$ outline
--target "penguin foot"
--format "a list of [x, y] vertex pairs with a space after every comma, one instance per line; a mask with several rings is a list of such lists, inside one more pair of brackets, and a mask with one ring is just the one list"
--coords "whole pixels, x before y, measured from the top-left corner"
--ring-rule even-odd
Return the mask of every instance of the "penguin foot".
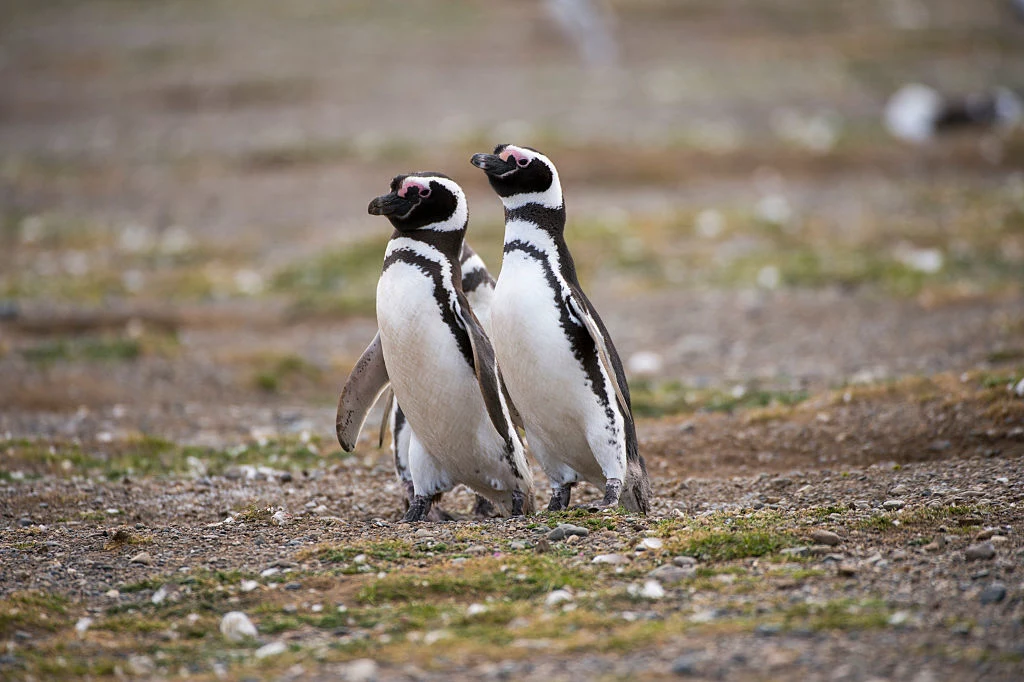
[[513, 490], [511, 494], [512, 500], [511, 517], [519, 517], [524, 516], [524, 512], [525, 496], [523, 492], [519, 490]]
[[476, 518], [483, 519], [493, 518], [497, 515], [497, 511], [492, 503], [488, 500], [480, 495], [476, 495], [476, 501], [473, 510], [473, 514]]
[[561, 511], [567, 509], [569, 505], [573, 483], [567, 483], [554, 489], [548, 507], [548, 511]]
[[429, 513], [433, 500], [433, 496], [419, 495], [415, 495], [406, 514], [402, 520], [402, 523], [411, 523], [421, 521], [425, 519]]
[[590, 511], [598, 511], [603, 509], [614, 508], [618, 506], [622, 488], [622, 483], [621, 479], [613, 478], [609, 478], [606, 482], [606, 488], [605, 495], [601, 503], [589, 507]]

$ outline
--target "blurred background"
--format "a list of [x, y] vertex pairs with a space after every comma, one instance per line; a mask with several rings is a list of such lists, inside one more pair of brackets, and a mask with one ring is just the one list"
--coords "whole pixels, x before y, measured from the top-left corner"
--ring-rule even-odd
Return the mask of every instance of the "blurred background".
[[468, 157], [505, 141], [539, 148], [559, 166], [567, 199], [570, 240], [583, 280], [627, 359], [641, 415], [796, 402], [817, 389], [1024, 359], [1024, 133], [1017, 123], [1024, 84], [1024, 13], [1010, 0], [863, 0], [859, 2], [661, 0], [251, 1], [8, 0], [0, 14], [0, 428], [16, 432], [67, 432], [87, 423], [107, 429], [153, 429], [200, 442], [260, 424], [329, 433], [336, 391], [375, 329], [372, 300], [389, 226], [365, 209], [398, 172], [440, 169], [464, 185], [471, 200], [470, 240], [498, 274], [503, 219], [498, 202]]

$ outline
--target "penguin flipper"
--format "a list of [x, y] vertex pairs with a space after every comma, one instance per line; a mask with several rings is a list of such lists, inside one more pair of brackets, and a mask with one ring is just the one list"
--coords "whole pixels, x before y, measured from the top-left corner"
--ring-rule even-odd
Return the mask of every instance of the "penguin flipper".
[[611, 354], [604, 334], [582, 297], [574, 290], [570, 289], [568, 299], [569, 307], [582, 323], [593, 340], [601, 363], [614, 388], [620, 407], [624, 415], [631, 415], [630, 407], [626, 398], [617, 373], [611, 359]]
[[354, 449], [359, 435], [368, 413], [384, 390], [388, 388], [390, 381], [384, 360], [379, 331], [357, 362], [346, 382], [339, 397], [336, 420], [336, 432], [340, 444], [345, 451], [350, 452]]
[[461, 305], [456, 309], [456, 313], [469, 338], [473, 353], [474, 369], [487, 412], [494, 427], [505, 442], [510, 445], [518, 435], [510, 432], [507, 406], [503, 402], [503, 383], [500, 377], [492, 346], [481, 325], [462, 294], [460, 301]]
[[379, 432], [378, 449], [382, 448], [391, 414], [394, 404], [394, 391], [389, 387], [384, 398], [384, 405]]

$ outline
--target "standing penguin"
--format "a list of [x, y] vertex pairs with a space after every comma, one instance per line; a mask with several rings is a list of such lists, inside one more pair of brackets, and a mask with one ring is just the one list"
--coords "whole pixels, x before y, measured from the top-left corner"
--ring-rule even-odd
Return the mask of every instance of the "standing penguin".
[[419, 173], [397, 176], [391, 183], [391, 193], [375, 198], [367, 208], [370, 214], [387, 216], [395, 229], [387, 248], [377, 294], [378, 336], [385, 367], [377, 369], [386, 374], [412, 432], [409, 439], [409, 469], [415, 490], [405, 521], [423, 520], [437, 496], [461, 483], [514, 516], [533, 511], [533, 481], [521, 442], [513, 424], [491, 345], [463, 290], [461, 257], [469, 210], [464, 193], [456, 183], [441, 173]]
[[625, 374], [612, 340], [597, 312], [580, 287], [573, 259], [564, 240], [565, 208], [557, 170], [547, 157], [533, 149], [501, 144], [490, 154], [475, 154], [471, 163], [484, 171], [505, 207], [504, 256], [491, 307], [492, 340], [512, 400], [521, 414], [531, 451], [549, 476], [553, 491], [548, 510], [566, 509], [574, 484], [585, 479], [605, 491], [601, 507], [615, 507], [621, 502], [628, 510], [648, 513], [651, 493], [645, 462], [640, 455]]
[[[359, 433], [368, 413], [388, 384], [379, 335], [366, 350], [347, 380], [340, 395], [336, 423], [339, 442], [348, 453], [354, 450]], [[395, 402], [393, 392], [388, 389], [381, 423], [379, 445], [382, 447], [387, 428], [391, 430], [391, 447], [394, 457], [396, 474], [405, 492], [407, 509], [414, 499], [414, 486], [409, 466], [409, 446], [413, 432], [399, 404]], [[462, 270], [462, 287], [474, 312], [486, 331], [489, 331], [489, 310], [495, 282], [482, 258], [464, 241], [460, 259]], [[487, 499], [477, 494], [474, 515], [484, 518], [492, 516], [495, 510]], [[435, 504], [429, 515], [430, 520], [444, 520], [454, 518]]]

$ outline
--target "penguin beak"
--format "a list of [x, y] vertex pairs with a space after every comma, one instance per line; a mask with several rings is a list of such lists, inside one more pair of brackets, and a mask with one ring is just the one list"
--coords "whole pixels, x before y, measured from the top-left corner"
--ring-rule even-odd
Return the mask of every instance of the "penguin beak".
[[472, 156], [471, 164], [482, 170], [488, 175], [494, 177], [500, 177], [509, 173], [517, 168], [515, 161], [504, 161], [499, 156], [492, 154], [479, 153]]
[[413, 203], [405, 198], [398, 196], [397, 193], [393, 192], [388, 194], [379, 196], [373, 199], [368, 206], [368, 213], [372, 215], [380, 215], [387, 216], [396, 215], [403, 216], [409, 213], [413, 207]]

